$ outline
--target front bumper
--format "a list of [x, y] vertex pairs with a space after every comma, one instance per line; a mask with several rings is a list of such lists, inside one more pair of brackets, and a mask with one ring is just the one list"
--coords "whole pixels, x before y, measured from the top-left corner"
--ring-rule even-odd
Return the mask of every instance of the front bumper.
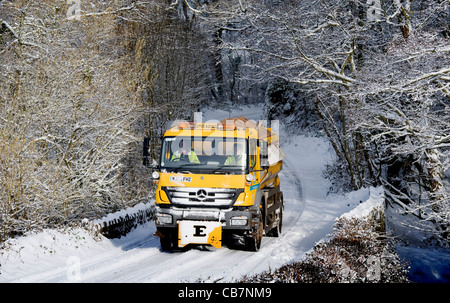
[[200, 208], [180, 208], [172, 207], [168, 208], [156, 206], [155, 219], [155, 223], [157, 227], [172, 228], [178, 227], [179, 221], [187, 220], [194, 221], [212, 221], [221, 222], [222, 229], [245, 230], [251, 230], [253, 215], [251, 210], [237, 210], [232, 208], [226, 209], [214, 209], [208, 208], [204, 209]]

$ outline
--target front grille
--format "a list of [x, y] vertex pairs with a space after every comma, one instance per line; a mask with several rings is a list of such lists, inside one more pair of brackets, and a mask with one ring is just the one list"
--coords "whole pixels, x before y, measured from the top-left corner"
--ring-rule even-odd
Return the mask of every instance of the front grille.
[[173, 205], [182, 206], [199, 206], [203, 207], [207, 206], [216, 207], [228, 207], [232, 206], [237, 197], [244, 189], [234, 189], [212, 188], [205, 188], [183, 187], [167, 187], [163, 190], [165, 190], [170, 200]]

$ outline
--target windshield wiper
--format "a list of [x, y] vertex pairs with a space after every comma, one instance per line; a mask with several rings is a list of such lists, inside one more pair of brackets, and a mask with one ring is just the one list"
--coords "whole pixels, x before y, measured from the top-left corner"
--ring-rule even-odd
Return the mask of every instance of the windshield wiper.
[[[211, 174], [215, 174], [216, 173], [224, 168], [233, 168], [231, 169], [241, 168], [242, 170], [242, 166], [234, 165], [219, 165], [216, 169], [212, 170]], [[234, 170], [232, 171], [225, 171], [222, 173], [227, 173], [234, 172]]]
[[[180, 166], [173, 168], [175, 172], [179, 172], [179, 170], [184, 169], [187, 167], [196, 166], [201, 165], [201, 163], [188, 163], [184, 164]], [[192, 173], [188, 171], [186, 171], [189, 173]]]

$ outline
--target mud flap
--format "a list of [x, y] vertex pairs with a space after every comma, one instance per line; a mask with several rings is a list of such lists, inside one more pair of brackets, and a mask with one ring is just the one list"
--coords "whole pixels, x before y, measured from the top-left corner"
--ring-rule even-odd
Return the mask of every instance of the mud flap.
[[180, 221], [178, 228], [178, 246], [183, 247], [189, 244], [209, 244], [216, 248], [221, 248], [222, 244], [222, 225], [220, 222], [210, 221]]

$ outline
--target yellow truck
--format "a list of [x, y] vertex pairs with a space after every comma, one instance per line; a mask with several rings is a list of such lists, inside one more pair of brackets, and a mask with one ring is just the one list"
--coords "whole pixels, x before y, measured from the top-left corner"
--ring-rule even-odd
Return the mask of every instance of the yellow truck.
[[[227, 247], [254, 251], [259, 251], [263, 235], [278, 237], [281, 232], [284, 203], [278, 174], [282, 169], [284, 154], [280, 147], [279, 137], [272, 130], [244, 117], [212, 122], [194, 122], [178, 121], [165, 131], [161, 145], [160, 162], [153, 168], [152, 179], [157, 183], [154, 219], [162, 250], [173, 250], [193, 244], [210, 245], [219, 249], [224, 243]], [[144, 162], [149, 163], [148, 139], [144, 139]]]

